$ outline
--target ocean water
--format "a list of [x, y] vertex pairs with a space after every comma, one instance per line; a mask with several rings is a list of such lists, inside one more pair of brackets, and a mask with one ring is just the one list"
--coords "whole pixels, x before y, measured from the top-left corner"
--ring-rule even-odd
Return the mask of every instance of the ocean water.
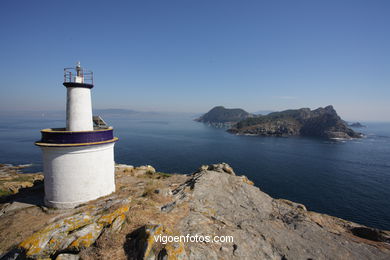
[[[193, 121], [190, 115], [178, 115], [137, 114], [128, 116], [108, 115], [104, 116], [105, 120], [115, 127], [115, 135], [120, 138], [115, 149], [116, 162], [134, 165], [152, 165], [159, 171], [173, 173], [191, 173], [204, 164], [223, 162], [229, 163], [237, 174], [244, 174], [265, 192], [276, 198], [282, 198], [305, 204], [309, 210], [328, 214], [373, 227], [390, 230], [390, 123], [366, 123], [367, 127], [358, 129], [366, 135], [366, 138], [348, 141], [332, 141], [314, 138], [294, 137], [290, 138], [272, 137], [237, 136], [228, 133], [223, 129], [214, 128]], [[64, 119], [60, 117], [34, 116], [25, 117], [21, 115], [14, 117], [0, 117], [0, 162], [16, 164], [34, 164], [31, 168], [24, 170], [31, 172], [42, 170], [40, 149], [32, 144], [40, 138], [40, 129], [50, 127], [64, 127]]]

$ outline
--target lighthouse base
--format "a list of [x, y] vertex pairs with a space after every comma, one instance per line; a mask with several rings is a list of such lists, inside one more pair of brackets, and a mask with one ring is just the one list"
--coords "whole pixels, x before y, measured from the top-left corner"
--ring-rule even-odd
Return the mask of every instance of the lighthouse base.
[[115, 183], [114, 142], [112, 143], [86, 146], [66, 147], [50, 147], [40, 146], [43, 152], [43, 156], [45, 195], [45, 204], [50, 207], [58, 208], [62, 209], [73, 208], [79, 205], [106, 195], [108, 195], [115, 191]]

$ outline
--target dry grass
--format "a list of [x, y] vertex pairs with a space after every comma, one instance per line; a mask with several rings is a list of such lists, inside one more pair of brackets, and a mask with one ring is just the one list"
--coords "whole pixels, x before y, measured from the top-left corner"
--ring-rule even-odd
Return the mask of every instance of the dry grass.
[[[173, 188], [184, 181], [187, 177], [183, 175], [172, 175], [161, 173], [145, 174], [137, 177], [124, 173], [117, 173], [116, 178], [117, 191], [110, 196], [117, 198], [131, 198], [130, 209], [126, 216], [126, 220], [121, 229], [118, 233], [108, 232], [104, 231], [102, 235], [98, 238], [94, 245], [80, 252], [82, 259], [128, 259], [124, 247], [127, 235], [137, 229], [147, 224], [161, 224], [174, 231], [175, 223], [189, 212], [182, 206], [173, 213], [168, 214], [161, 212], [160, 208], [164, 205], [171, 202], [173, 198], [169, 196], [164, 196], [155, 192], [155, 190]], [[41, 229], [54, 218], [71, 214], [84, 209], [97, 202], [95, 201], [86, 204], [74, 211], [64, 211], [50, 210], [44, 211], [39, 207], [32, 204], [30, 208], [12, 211], [0, 216], [0, 254], [4, 253], [37, 231]], [[0, 208], [8, 205], [3, 203]]]
[[[189, 210], [187, 204], [183, 203], [179, 208], [168, 214], [161, 212], [160, 207], [172, 201], [173, 198], [155, 193], [156, 189], [168, 188], [176, 183], [184, 181], [186, 177], [182, 175], [178, 175], [161, 177], [161, 174], [149, 174], [147, 175], [138, 177], [128, 176], [124, 176], [117, 179], [117, 184], [122, 185], [122, 192], [133, 195], [129, 211], [126, 215], [126, 221], [120, 232], [115, 234], [111, 233], [105, 233], [99, 237], [94, 246], [84, 250], [80, 254], [82, 258], [87, 260], [98, 259], [127, 259], [127, 254], [125, 250], [125, 244], [127, 243], [126, 236], [143, 226], [149, 224], [161, 224], [171, 230], [175, 233], [175, 225], [182, 218], [188, 214]], [[123, 190], [127, 187], [126, 191]]]

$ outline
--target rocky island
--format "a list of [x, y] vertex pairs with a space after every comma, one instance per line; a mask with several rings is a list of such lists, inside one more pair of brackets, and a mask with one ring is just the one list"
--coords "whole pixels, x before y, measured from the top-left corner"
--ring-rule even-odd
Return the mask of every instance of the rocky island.
[[356, 128], [360, 128], [367, 127], [359, 122], [355, 122], [353, 123], [348, 124], [348, 126]]
[[201, 122], [215, 126], [220, 127], [230, 127], [234, 124], [240, 121], [253, 116], [253, 115], [249, 113], [242, 109], [238, 108], [229, 109], [222, 106], [217, 106], [213, 108], [208, 112], [195, 120], [196, 121]]
[[[275, 199], [263, 192], [244, 176], [238, 176], [228, 164], [222, 164], [204, 165], [191, 175], [169, 174], [158, 172], [151, 166], [134, 167], [127, 165], [116, 165], [116, 192], [96, 200], [84, 204], [74, 209], [62, 210], [46, 208], [43, 203], [42, 175], [38, 174], [30, 174], [28, 182], [32, 183], [11, 191], [10, 195], [1, 197], [0, 210], [0, 259], [120, 259], [284, 259], [390, 259], [390, 232], [368, 227], [324, 214], [308, 211], [304, 205], [283, 199]], [[232, 236], [234, 240], [229, 242], [221, 243], [170, 242], [164, 243], [155, 240], [153, 236], [166, 235], [188, 235]], [[5, 182], [13, 182], [13, 186], [17, 186], [17, 180], [22, 174], [16, 173], [14, 168], [9, 166], [0, 168], [0, 173], [8, 176], [3, 179], [3, 188], [11, 186]]]
[[[279, 112], [273, 112], [266, 115], [262, 115], [240, 114], [243, 119], [238, 116], [234, 117], [228, 117], [227, 111], [231, 111], [222, 107], [218, 107], [214, 108], [200, 118], [198, 121], [203, 122], [223, 123], [222, 119], [229, 118], [231, 123], [230, 128], [228, 132], [235, 134], [247, 135], [270, 136], [307, 136], [334, 139], [344, 139], [359, 138], [363, 135], [356, 132], [349, 127], [338, 115], [333, 106], [328, 106], [324, 108], [318, 108], [312, 111], [308, 108], [304, 108], [293, 110], [287, 110]], [[234, 124], [232, 119], [237, 119]]]
[[237, 134], [246, 134], [268, 136], [306, 136], [327, 138], [332, 139], [341, 138], [343, 139], [358, 138], [362, 137], [362, 135], [350, 129], [338, 115], [332, 106], [328, 106], [324, 108], [319, 108], [312, 110], [305, 108], [294, 110], [288, 110], [280, 112], [274, 112], [264, 116], [258, 116], [240, 121], [229, 130], [229, 132]]

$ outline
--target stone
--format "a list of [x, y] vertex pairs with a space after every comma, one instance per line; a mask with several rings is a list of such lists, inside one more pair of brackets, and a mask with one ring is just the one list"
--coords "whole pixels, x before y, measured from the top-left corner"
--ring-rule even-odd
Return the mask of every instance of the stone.
[[232, 175], [236, 175], [232, 167], [226, 163], [218, 163], [220, 164], [202, 165], [198, 170], [198, 172], [205, 171], [213, 171], [230, 174]]
[[71, 254], [65, 253], [64, 254], [60, 254], [54, 259], [57, 260], [78, 260], [80, 259], [79, 255], [75, 254]]
[[78, 252], [91, 246], [106, 228], [110, 228], [114, 231], [118, 231], [125, 220], [125, 214], [129, 211], [129, 207], [130, 200], [126, 199], [122, 200], [112, 200], [108, 199], [89, 207], [87, 211], [56, 220], [41, 230], [33, 234], [18, 245], [18, 248], [24, 253], [26, 257], [35, 259], [47, 257], [58, 251], [67, 251]]
[[174, 235], [170, 230], [159, 224], [155, 224], [153, 225], [147, 225], [140, 228], [129, 235], [129, 241], [127, 242], [129, 245], [128, 250], [128, 254], [132, 257], [129, 259], [145, 259], [149, 260], [170, 259], [184, 260], [188, 259], [183, 242], [172, 242], [156, 241], [156, 237], [169, 235], [172, 236]]
[[122, 214], [115, 218], [116, 219], [112, 222], [111, 229], [111, 230], [115, 232], [119, 232], [121, 229], [126, 220], [126, 218], [125, 214]]
[[170, 188], [160, 188], [162, 189], [157, 189], [154, 191], [155, 193], [160, 195], [163, 196], [171, 196], [172, 194], [172, 192]]
[[39, 183], [42, 183], [43, 177], [42, 173], [36, 173], [32, 174], [28, 173], [23, 173], [19, 170], [29, 167], [31, 165], [23, 165], [15, 166], [7, 164], [0, 164], [0, 197], [15, 194], [19, 192], [19, 190], [30, 188]]
[[95, 223], [96, 222], [93, 223], [88, 225], [77, 231], [72, 233], [71, 235], [72, 239], [74, 237], [75, 239], [68, 245], [64, 248], [73, 251], [79, 251], [82, 249], [87, 248], [93, 244], [99, 236], [103, 230], [104, 227], [103, 224]]
[[387, 242], [390, 232], [370, 230], [361, 225], [326, 215], [308, 211], [304, 205], [286, 200], [274, 199], [253, 185], [243, 185], [245, 177], [226, 174], [221, 165], [212, 165], [192, 174], [186, 182], [173, 191], [175, 199], [173, 203], [168, 204], [173, 208], [166, 214], [171, 214], [176, 210], [185, 206], [191, 209], [190, 213], [175, 224], [179, 234], [204, 234], [227, 235], [233, 236], [234, 242], [224, 243], [215, 248], [211, 244], [193, 243], [186, 244], [186, 251], [190, 259], [390, 259], [390, 246]]

